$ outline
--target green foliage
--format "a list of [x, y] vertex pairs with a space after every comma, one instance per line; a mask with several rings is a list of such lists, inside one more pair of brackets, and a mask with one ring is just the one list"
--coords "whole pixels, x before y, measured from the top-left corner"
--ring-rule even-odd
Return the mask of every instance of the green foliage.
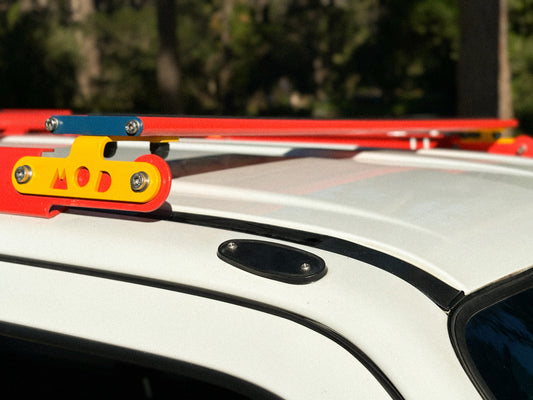
[[0, 83], [0, 90], [3, 94], [0, 104], [1, 108], [16, 107], [71, 107], [76, 91], [75, 71], [78, 66], [76, 47], [67, 28], [60, 25], [61, 15], [46, 9], [41, 9], [30, 12], [23, 12], [16, 2], [8, 8], [6, 13], [0, 15]]
[[529, 133], [533, 133], [533, 24], [533, 0], [508, 0], [509, 10], [509, 50], [512, 78], [513, 104], [515, 115], [519, 120], [521, 129]]
[[323, 1], [317, 0], [277, 0], [260, 3], [248, 0], [216, 0], [203, 2], [184, 0], [178, 2], [178, 32], [183, 80], [183, 95], [188, 113], [204, 113], [262, 115], [298, 115], [322, 117], [384, 115], [399, 115], [410, 113], [454, 114], [455, 109], [454, 89], [457, 33], [457, 10], [453, 3], [443, 0], [386, 1], [368, 0]]
[[[182, 81], [181, 94], [186, 114], [269, 115], [336, 117], [398, 116], [410, 114], [454, 115], [456, 111], [455, 93], [458, 34], [457, 3], [445, 0], [176, 0], [178, 50]], [[80, 22], [72, 22], [70, 1], [62, 0], [29, 10], [22, 10], [18, 2], [12, 0], [0, 17], [0, 87], [4, 95], [0, 107], [68, 107], [85, 112], [160, 112], [161, 106], [156, 77], [158, 44], [155, 0], [98, 0], [93, 15]], [[509, 42], [515, 112], [522, 125], [533, 129], [533, 29], [533, 0], [509, 0]], [[82, 95], [80, 87], [80, 75], [95, 56], [99, 72], [92, 78], [90, 95]], [[96, 53], [87, 50], [82, 44], [91, 41], [95, 43]]]
[[455, 111], [455, 71], [458, 31], [456, 5], [445, 0], [389, 0], [383, 3], [376, 33], [357, 54], [364, 61], [360, 70], [363, 86], [378, 88], [380, 95], [379, 112], [392, 115], [423, 114], [452, 115]]
[[97, 89], [96, 94], [80, 106], [96, 112], [157, 112], [160, 107], [155, 74], [157, 50], [157, 36], [155, 10], [154, 6], [150, 5], [140, 8], [136, 8], [129, 6], [114, 8], [105, 12], [96, 13], [84, 23], [83, 28], [86, 36], [96, 39], [98, 46], [100, 62], [100, 75], [96, 78], [94, 83]]

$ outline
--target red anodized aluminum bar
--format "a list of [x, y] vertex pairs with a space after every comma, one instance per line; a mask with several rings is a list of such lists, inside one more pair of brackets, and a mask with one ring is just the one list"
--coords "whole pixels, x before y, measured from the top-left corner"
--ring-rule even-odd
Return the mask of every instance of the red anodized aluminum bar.
[[7, 135], [20, 135], [32, 132], [36, 132], [43, 133], [47, 132], [45, 128], [45, 120], [51, 115], [69, 115], [73, 113], [69, 110], [65, 109], [4, 109], [0, 111], [0, 136]]
[[224, 136], [331, 136], [346, 136], [370, 133], [379, 134], [386, 134], [390, 132], [406, 131], [411, 134], [416, 132], [425, 133], [432, 131], [445, 132], [460, 132], [487, 130], [500, 130], [517, 126], [517, 121], [513, 119], [508, 120], [490, 119], [451, 119], [429, 120], [351, 120], [283, 119], [227, 118], [197, 117], [165, 117], [139, 116], [143, 125], [141, 136], [170, 136], [174, 135], [182, 137], [207, 136], [219, 135]]
[[[199, 117], [140, 117], [144, 127], [140, 136], [160, 136], [201, 137], [206, 136], [212, 139], [223, 139], [253, 141], [292, 142], [340, 144], [349, 144], [361, 147], [372, 147], [415, 150], [425, 148], [443, 147], [468, 148], [478, 150], [516, 154], [507, 146], [490, 147], [495, 143], [496, 138], [488, 140], [489, 135], [478, 139], [463, 141], [458, 133], [473, 132], [499, 132], [506, 128], [513, 128], [518, 125], [515, 119], [502, 120], [498, 119], [444, 119], [422, 120], [339, 120], [279, 119], [225, 118]], [[532, 149], [522, 155], [531, 155]]]
[[[448, 147], [482, 150], [487, 151], [498, 139], [497, 133], [506, 128], [517, 127], [517, 120], [480, 119], [386, 120], [352, 120], [274, 119], [202, 117], [114, 116], [80, 115], [52, 116], [49, 120], [49, 130], [56, 134], [77, 134], [95, 136], [110, 136], [115, 140], [136, 138], [153, 141], [172, 139], [179, 137], [204, 137], [215, 139], [273, 141], [356, 145], [360, 147], [372, 147], [416, 150], [421, 148]], [[513, 152], [507, 145], [494, 147], [494, 152], [504, 151]], [[471, 137], [462, 135], [469, 132], [476, 133]]]

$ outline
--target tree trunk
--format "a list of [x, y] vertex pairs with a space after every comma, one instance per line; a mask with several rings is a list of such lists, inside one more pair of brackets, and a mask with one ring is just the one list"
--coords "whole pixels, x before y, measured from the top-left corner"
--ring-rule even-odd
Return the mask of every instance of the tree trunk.
[[159, 48], [157, 62], [157, 80], [161, 101], [162, 112], [175, 114], [183, 112], [181, 98], [181, 78], [178, 55], [176, 29], [176, 7], [175, 0], [157, 0], [157, 7], [158, 26], [159, 42]]
[[458, 112], [460, 116], [471, 117], [486, 117], [511, 118], [513, 114], [511, 98], [510, 77], [507, 43], [507, 0], [459, 0], [460, 45], [458, 69]]
[[77, 79], [78, 92], [81, 97], [81, 105], [87, 104], [95, 93], [95, 82], [99, 77], [101, 72], [100, 57], [100, 53], [95, 35], [85, 30], [81, 26], [95, 10], [93, 1], [81, 0], [70, 0], [70, 7], [71, 19], [74, 24], [79, 24], [78, 28], [75, 32], [75, 37], [78, 44], [80, 53], [83, 60], [83, 66], [77, 70], [76, 81]]
[[221, 60], [221, 65], [218, 79], [219, 93], [220, 109], [223, 115], [233, 115], [236, 110], [235, 108], [234, 93], [230, 85], [233, 72], [233, 62], [231, 58], [231, 53], [230, 49], [231, 43], [231, 39], [230, 20], [233, 13], [234, 5], [234, 0], [223, 0], [221, 12], [221, 25], [220, 41], [222, 49]]

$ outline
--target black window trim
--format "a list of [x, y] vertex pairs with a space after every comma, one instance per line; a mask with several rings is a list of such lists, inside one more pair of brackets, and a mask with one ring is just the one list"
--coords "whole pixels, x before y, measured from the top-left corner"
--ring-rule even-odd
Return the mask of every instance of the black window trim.
[[259, 386], [225, 373], [201, 366], [179, 360], [122, 347], [108, 344], [87, 339], [6, 322], [0, 321], [0, 336], [9, 337], [23, 341], [36, 343], [53, 348], [59, 348], [79, 353], [91, 355], [165, 372], [193, 379], [217, 386], [254, 399], [267, 400], [280, 400], [280, 397]]
[[451, 341], [456, 354], [460, 361], [465, 371], [473, 383], [484, 399], [489, 400], [496, 400], [496, 398], [481, 376], [469, 354], [465, 336], [466, 326], [471, 317], [477, 313], [493, 305], [525, 290], [533, 288], [533, 267], [524, 271], [504, 278], [494, 283], [484, 287], [466, 296], [451, 310], [448, 320], [448, 329]]
[[161, 219], [167, 219], [171, 221], [244, 233], [257, 235], [268, 238], [278, 239], [319, 249], [342, 255], [371, 265], [392, 274], [410, 284], [421, 292], [443, 310], [448, 311], [464, 296], [463, 292], [451, 286], [417, 266], [389, 254], [350, 241], [327, 235], [289, 228], [223, 217], [195, 214], [174, 211], [167, 217]]
[[127, 212], [70, 208], [69, 213], [89, 214], [95, 216], [130, 218], [137, 220], [163, 220], [213, 228], [259, 236], [307, 246], [345, 256], [366, 263], [389, 273], [410, 284], [426, 296], [443, 311], [447, 312], [457, 304], [464, 295], [464, 292], [455, 288], [426, 271], [404, 260], [381, 251], [351, 241], [328, 235], [290, 228], [262, 223], [205, 214], [197, 214], [173, 211], [170, 204], [166, 203], [161, 208], [151, 213], [144, 214]]
[[[0, 261], [4, 262], [77, 274], [130, 283], [197, 296], [251, 309], [286, 319], [299, 324], [320, 334], [333, 341], [347, 351], [371, 373], [377, 381], [385, 390], [393, 400], [405, 400], [394, 384], [372, 359], [356, 345], [330, 327], [299, 314], [261, 302], [203, 288], [144, 277], [72, 265], [8, 255], [0, 254]], [[92, 343], [79, 338], [71, 338], [76, 345], [83, 342]], [[2, 334], [5, 324], [0, 320], [0, 334]], [[103, 344], [108, 349], [110, 345]]]

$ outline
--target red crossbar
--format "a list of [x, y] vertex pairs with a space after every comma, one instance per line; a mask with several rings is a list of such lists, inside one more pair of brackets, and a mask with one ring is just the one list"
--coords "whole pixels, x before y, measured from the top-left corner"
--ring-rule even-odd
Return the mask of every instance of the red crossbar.
[[65, 109], [5, 109], [0, 111], [0, 136], [7, 135], [18, 135], [35, 132], [36, 133], [47, 133], [45, 126], [46, 119], [53, 115], [69, 115], [73, 113], [69, 110]]
[[506, 120], [494, 119], [452, 119], [430, 120], [353, 120], [287, 119], [223, 118], [201, 117], [161, 117], [139, 116], [143, 124], [143, 130], [141, 136], [165, 136], [174, 135], [183, 137], [194, 136], [211, 136], [215, 135], [244, 136], [337, 136], [367, 133], [381, 134], [398, 131], [407, 131], [411, 133], [436, 131], [443, 132], [461, 132], [491, 130], [500, 131], [506, 128], [513, 128], [517, 126], [517, 121], [513, 119]]

